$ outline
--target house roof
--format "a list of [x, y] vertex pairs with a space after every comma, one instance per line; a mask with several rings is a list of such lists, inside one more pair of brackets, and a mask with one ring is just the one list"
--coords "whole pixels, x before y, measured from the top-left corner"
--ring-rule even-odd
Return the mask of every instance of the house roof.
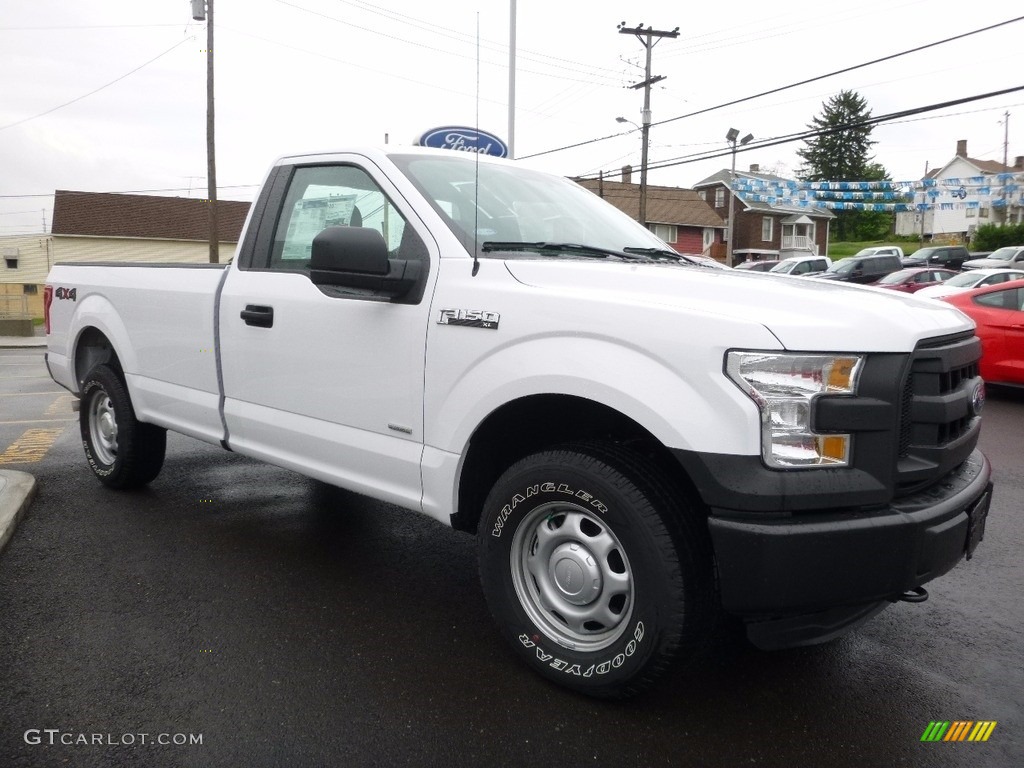
[[1007, 173], [1018, 173], [1019, 170], [997, 161], [976, 159], [965, 156], [957, 155], [940, 168], [934, 168], [926, 174], [925, 178], [932, 179], [944, 178], [946, 172], [952, 165], [958, 161], [963, 161], [973, 166], [978, 171], [977, 175], [993, 175]]
[[[648, 185], [646, 199], [646, 218], [649, 223], [665, 224], [681, 226], [725, 228], [725, 222], [695, 191], [683, 188]], [[576, 180], [582, 186], [602, 196], [608, 202], [634, 219], [639, 219], [639, 184], [592, 179]]]
[[[188, 198], [56, 190], [51, 231], [53, 235], [70, 235], [207, 241], [209, 237], [208, 205], [204, 200]], [[217, 200], [219, 238], [221, 242], [237, 243], [251, 203], [247, 202]]]
[[[740, 195], [735, 196], [743, 205], [745, 210], [749, 211], [780, 214], [803, 214], [812, 218], [834, 219], [836, 215], [827, 209], [814, 206], [803, 207], [795, 205], [772, 204], [764, 202], [746, 200]], [[723, 169], [695, 184], [694, 189], [698, 190], [720, 185], [729, 189], [732, 172], [728, 169]], [[736, 171], [735, 177], [777, 183], [784, 185], [791, 180], [771, 174], [761, 172], [743, 171]]]

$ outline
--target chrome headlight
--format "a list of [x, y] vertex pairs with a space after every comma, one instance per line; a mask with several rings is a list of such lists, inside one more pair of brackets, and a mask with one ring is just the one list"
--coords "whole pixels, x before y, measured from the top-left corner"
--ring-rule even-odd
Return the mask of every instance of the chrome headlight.
[[848, 466], [850, 461], [852, 436], [848, 434], [818, 434], [813, 431], [811, 423], [814, 399], [822, 395], [854, 395], [864, 359], [859, 355], [835, 355], [731, 351], [726, 354], [726, 373], [759, 407], [762, 427], [762, 458], [768, 466], [776, 468], [806, 468]]

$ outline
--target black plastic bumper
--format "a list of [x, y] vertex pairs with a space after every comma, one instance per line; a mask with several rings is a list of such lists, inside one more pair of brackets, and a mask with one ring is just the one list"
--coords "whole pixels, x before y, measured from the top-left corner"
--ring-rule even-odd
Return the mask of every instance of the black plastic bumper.
[[991, 495], [990, 466], [984, 455], [976, 449], [964, 463], [926, 491], [869, 511], [805, 512], [776, 517], [762, 514], [731, 516], [724, 510], [714, 510], [709, 522], [718, 568], [723, 609], [748, 621], [784, 620], [791, 628], [805, 615], [809, 621], [839, 626], [846, 615], [853, 621], [883, 604], [949, 571], [965, 556], [969, 557], [983, 533]]

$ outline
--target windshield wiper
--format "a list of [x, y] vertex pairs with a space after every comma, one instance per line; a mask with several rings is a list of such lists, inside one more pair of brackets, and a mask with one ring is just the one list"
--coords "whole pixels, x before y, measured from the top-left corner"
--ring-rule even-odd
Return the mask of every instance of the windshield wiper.
[[592, 258], [617, 258], [634, 261], [647, 261], [646, 254], [642, 255], [632, 253], [625, 249], [621, 251], [574, 243], [529, 242], [513, 241], [486, 241], [481, 246], [481, 250], [485, 252], [506, 251], [530, 251], [544, 254], [563, 253]]
[[623, 251], [630, 254], [640, 254], [655, 259], [665, 259], [696, 266], [710, 268], [715, 268], [708, 264], [704, 264], [676, 251], [670, 249], [651, 247], [624, 247]]

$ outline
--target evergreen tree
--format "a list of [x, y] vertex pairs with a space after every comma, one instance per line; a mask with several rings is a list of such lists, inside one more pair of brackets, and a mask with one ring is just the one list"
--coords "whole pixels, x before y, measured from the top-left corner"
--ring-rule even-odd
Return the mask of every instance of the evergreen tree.
[[[876, 142], [870, 140], [872, 126], [862, 124], [872, 116], [865, 100], [855, 92], [844, 90], [824, 103], [821, 115], [814, 118], [808, 128], [817, 134], [805, 140], [806, 147], [797, 151], [805, 166], [799, 170], [799, 177], [806, 181], [876, 181], [889, 179], [884, 167], [872, 161], [871, 148]], [[877, 212], [846, 210], [834, 212], [837, 218], [832, 228], [836, 240], [869, 240], [885, 237], [894, 222], [894, 214]]]

